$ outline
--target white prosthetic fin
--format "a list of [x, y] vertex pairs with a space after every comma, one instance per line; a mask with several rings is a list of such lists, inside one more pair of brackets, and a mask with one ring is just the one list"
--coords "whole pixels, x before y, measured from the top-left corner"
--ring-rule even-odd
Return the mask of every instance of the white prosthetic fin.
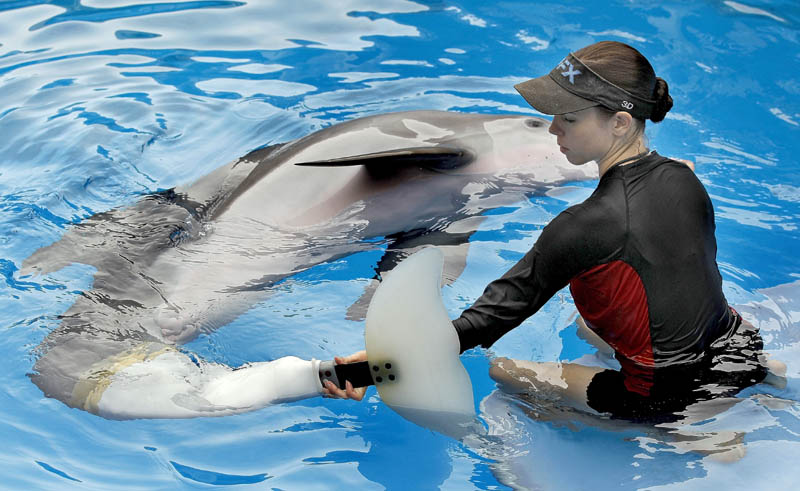
[[459, 339], [441, 299], [441, 284], [444, 256], [438, 249], [431, 247], [414, 254], [394, 268], [377, 289], [367, 311], [365, 336], [367, 357], [374, 382], [383, 401], [400, 415], [412, 422], [458, 439], [473, 431], [477, 423], [471, 381], [459, 358], [460, 348]]

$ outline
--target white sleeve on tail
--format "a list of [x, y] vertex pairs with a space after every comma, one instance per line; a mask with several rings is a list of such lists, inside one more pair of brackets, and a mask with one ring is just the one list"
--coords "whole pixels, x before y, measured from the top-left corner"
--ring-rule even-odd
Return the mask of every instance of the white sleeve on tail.
[[115, 419], [156, 418], [183, 418], [227, 415], [251, 411], [273, 404], [293, 401], [320, 395], [322, 387], [318, 374], [319, 361], [287, 357], [268, 362], [252, 363], [236, 369], [224, 365], [194, 360], [180, 351], [169, 350], [151, 358], [131, 364], [110, 375], [99, 391], [95, 390], [93, 403], [87, 399], [87, 409], [104, 417]]

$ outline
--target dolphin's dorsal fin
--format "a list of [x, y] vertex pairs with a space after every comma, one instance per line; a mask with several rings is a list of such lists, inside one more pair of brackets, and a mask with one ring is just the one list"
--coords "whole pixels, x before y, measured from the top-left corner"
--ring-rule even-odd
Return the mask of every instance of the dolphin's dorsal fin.
[[456, 169], [474, 160], [474, 155], [468, 149], [445, 146], [431, 146], [429, 147], [412, 147], [331, 159], [296, 163], [294, 165], [303, 166], [330, 167], [351, 166], [359, 165], [391, 168], [413, 166], [442, 170]]

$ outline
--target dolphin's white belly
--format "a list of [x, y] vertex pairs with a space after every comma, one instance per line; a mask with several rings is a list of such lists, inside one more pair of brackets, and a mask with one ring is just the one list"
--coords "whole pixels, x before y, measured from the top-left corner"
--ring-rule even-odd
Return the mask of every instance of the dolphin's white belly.
[[181, 341], [199, 331], [216, 328], [233, 320], [266, 296], [272, 283], [340, 251], [341, 247], [323, 247], [327, 240], [317, 240], [314, 236], [304, 232], [295, 232], [278, 229], [252, 217], [231, 215], [212, 223], [200, 239], [170, 249], [161, 254], [149, 269], [151, 277], [159, 283], [164, 304], [155, 310], [155, 319], [169, 341]]

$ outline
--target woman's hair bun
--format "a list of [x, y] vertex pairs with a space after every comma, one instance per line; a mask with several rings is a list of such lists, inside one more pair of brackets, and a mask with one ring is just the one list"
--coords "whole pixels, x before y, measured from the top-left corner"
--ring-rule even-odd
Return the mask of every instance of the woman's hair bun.
[[656, 82], [654, 92], [654, 98], [656, 101], [653, 111], [650, 118], [654, 122], [658, 122], [662, 121], [673, 106], [673, 100], [669, 94], [668, 84], [665, 80], [659, 77], [656, 77]]

